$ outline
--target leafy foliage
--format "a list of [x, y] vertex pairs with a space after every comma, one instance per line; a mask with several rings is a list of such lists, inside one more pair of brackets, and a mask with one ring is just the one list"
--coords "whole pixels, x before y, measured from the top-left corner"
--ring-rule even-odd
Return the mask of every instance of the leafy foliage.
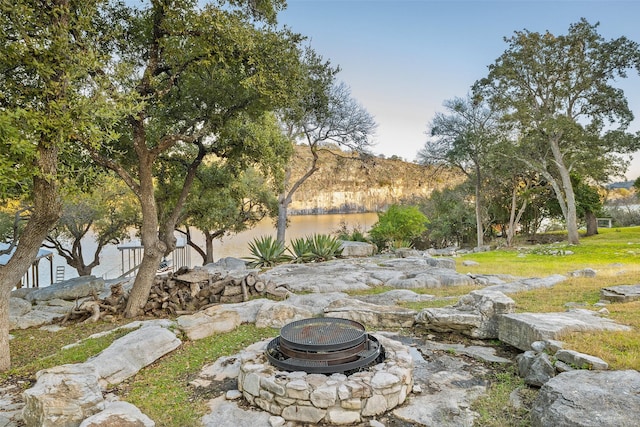
[[401, 246], [403, 242], [411, 240], [420, 236], [426, 229], [429, 219], [415, 206], [411, 206], [391, 205], [386, 212], [378, 214], [378, 222], [374, 224], [370, 231], [371, 240], [380, 248], [391, 247], [396, 248]]
[[264, 236], [256, 238], [249, 244], [249, 249], [253, 257], [248, 257], [249, 262], [249, 266], [261, 268], [266, 267], [272, 267], [281, 262], [289, 261], [290, 257], [285, 254], [285, 246], [271, 236]]
[[440, 248], [454, 245], [459, 246], [472, 241], [475, 229], [474, 213], [473, 206], [467, 200], [469, 193], [465, 184], [455, 188], [432, 192], [431, 197], [423, 202], [422, 209], [431, 220], [427, 225], [427, 229], [424, 237], [423, 246]]

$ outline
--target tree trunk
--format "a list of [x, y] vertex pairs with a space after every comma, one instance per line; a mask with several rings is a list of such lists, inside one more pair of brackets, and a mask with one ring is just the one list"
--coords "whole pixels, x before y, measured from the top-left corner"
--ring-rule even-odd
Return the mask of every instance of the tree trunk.
[[592, 236], [598, 234], [598, 228], [597, 219], [594, 213], [588, 210], [585, 214], [585, 218], [587, 231], [586, 232], [586, 236]]
[[205, 237], [206, 255], [203, 266], [204, 265], [215, 262], [214, 261], [214, 256], [213, 245], [214, 235], [208, 232], [208, 231], [206, 232], [205, 233]]
[[54, 177], [57, 175], [58, 149], [52, 144], [41, 142], [38, 146], [38, 170], [42, 173], [34, 177], [33, 198], [33, 208], [31, 218], [20, 236], [19, 242], [13, 255], [5, 265], [0, 267], [0, 371], [4, 371], [10, 368], [9, 331], [9, 303], [11, 291], [27, 272], [35, 260], [38, 252], [50, 229], [55, 225], [61, 214], [61, 206], [58, 196], [58, 185]]
[[475, 199], [475, 214], [476, 218], [477, 238], [477, 247], [483, 246], [484, 242], [483, 240], [484, 234], [482, 219], [482, 214], [481, 210], [482, 206], [481, 195], [481, 180], [480, 169], [478, 165], [476, 167]]
[[277, 236], [276, 238], [279, 243], [285, 244], [285, 236], [288, 218], [287, 209], [288, 211], [288, 203], [287, 198], [284, 194], [280, 195], [278, 203], [277, 231]]
[[579, 238], [575, 196], [570, 177], [570, 173], [565, 164], [559, 146], [559, 141], [562, 136], [555, 136], [550, 141], [550, 146], [554, 157], [555, 163], [561, 179], [562, 187], [560, 193], [555, 186], [554, 188], [561, 206], [565, 200], [566, 206], [565, 217], [569, 244], [579, 244]]

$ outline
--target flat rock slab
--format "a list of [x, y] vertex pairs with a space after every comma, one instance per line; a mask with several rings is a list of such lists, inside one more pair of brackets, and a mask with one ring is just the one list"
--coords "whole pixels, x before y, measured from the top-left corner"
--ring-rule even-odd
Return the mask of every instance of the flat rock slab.
[[79, 298], [87, 297], [94, 294], [98, 295], [104, 290], [105, 284], [104, 279], [93, 276], [84, 276], [75, 278], [46, 287], [34, 290], [26, 295], [25, 299], [32, 302], [52, 300], [52, 299], [75, 300]]
[[546, 382], [542, 387], [531, 411], [531, 427], [563, 426], [582, 427], [628, 427], [637, 426], [640, 419], [640, 373], [634, 370], [618, 371], [600, 371], [577, 370], [562, 373]]
[[499, 291], [506, 294], [532, 290], [540, 288], [549, 288], [554, 286], [557, 284], [567, 280], [567, 277], [557, 274], [541, 278], [529, 278], [517, 280], [513, 282], [492, 285], [485, 288], [485, 289]]
[[633, 301], [640, 300], [640, 284], [633, 285], [624, 285], [607, 287], [602, 289], [600, 293], [601, 299], [606, 300], [612, 302], [628, 302]]
[[404, 405], [392, 411], [393, 415], [412, 426], [451, 427], [472, 426], [478, 414], [471, 409], [473, 402], [485, 393], [488, 385], [485, 379], [488, 370], [479, 362], [470, 362], [460, 357], [437, 352], [421, 347], [420, 349], [426, 358], [420, 360], [414, 357], [414, 384], [420, 387], [423, 392], [409, 395]]
[[358, 258], [342, 259], [319, 263], [279, 265], [262, 274], [263, 279], [270, 281], [276, 286], [286, 286], [293, 292], [306, 292], [321, 293], [366, 290], [372, 287], [383, 286], [390, 286], [400, 289], [423, 288], [434, 288], [469, 284], [473, 283], [473, 279], [465, 275], [457, 273], [453, 268], [447, 268], [448, 264], [456, 265], [452, 259], [450, 263], [443, 259], [435, 259], [427, 257], [416, 257], [395, 259], [381, 258], [376, 262], [377, 258]]
[[182, 343], [171, 330], [155, 325], [140, 328], [114, 341], [111, 345], [96, 356], [89, 359], [85, 364], [94, 366], [99, 376], [101, 386], [106, 387], [107, 384], [117, 384], [136, 374], [139, 370], [179, 347]]
[[325, 316], [352, 320], [360, 323], [372, 328], [382, 328], [411, 327], [415, 322], [416, 311], [398, 306], [385, 306], [373, 304], [353, 299], [342, 299], [334, 301], [325, 308]]
[[630, 327], [618, 324], [610, 319], [599, 317], [598, 313], [589, 310], [578, 309], [570, 311], [557, 313], [515, 313], [502, 315], [499, 319], [499, 339], [504, 342], [526, 352], [531, 349], [531, 344], [536, 341], [555, 340], [560, 340], [563, 334], [574, 332], [605, 331], [630, 331]]

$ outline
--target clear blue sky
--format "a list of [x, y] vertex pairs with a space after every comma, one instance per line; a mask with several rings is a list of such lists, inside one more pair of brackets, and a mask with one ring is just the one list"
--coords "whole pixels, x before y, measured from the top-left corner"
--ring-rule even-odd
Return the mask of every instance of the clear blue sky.
[[[376, 119], [378, 127], [374, 152], [390, 156], [395, 154], [411, 161], [425, 142], [427, 125], [437, 111], [443, 111], [442, 104], [446, 99], [466, 96], [473, 82], [487, 75], [487, 68], [507, 47], [504, 39], [518, 30], [566, 34], [570, 24], [584, 17], [591, 23], [600, 22], [599, 33], [608, 39], [624, 36], [640, 43], [640, 0], [559, 0], [555, 1], [421, 0], [288, 0], [288, 8], [279, 14], [279, 22], [308, 37], [310, 45], [325, 58], [342, 68], [339, 78], [351, 87], [352, 94]], [[640, 131], [640, 78], [634, 71], [621, 84], [636, 118], [632, 129]], [[640, 152], [627, 176], [632, 180], [640, 175]]]

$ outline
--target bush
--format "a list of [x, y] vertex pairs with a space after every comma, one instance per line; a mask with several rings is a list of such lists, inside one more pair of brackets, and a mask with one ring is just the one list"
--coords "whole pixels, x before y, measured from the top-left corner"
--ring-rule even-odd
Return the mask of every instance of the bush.
[[378, 222], [374, 224], [370, 232], [371, 240], [380, 248], [396, 248], [419, 236], [424, 232], [429, 221], [425, 215], [415, 206], [409, 206], [391, 205], [386, 212], [378, 214]]

